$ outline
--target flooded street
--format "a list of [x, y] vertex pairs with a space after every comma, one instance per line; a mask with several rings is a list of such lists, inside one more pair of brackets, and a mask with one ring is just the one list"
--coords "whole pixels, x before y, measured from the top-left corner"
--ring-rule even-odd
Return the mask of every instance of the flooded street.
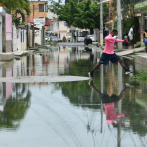
[[[7, 83], [0, 83], [0, 147], [80, 147], [105, 147], [109, 146], [114, 147], [147, 147], [147, 84], [141, 83], [128, 87], [125, 84], [130, 82], [133, 74], [125, 75], [123, 69], [118, 63], [114, 64], [109, 63], [106, 67], [102, 65], [95, 73], [93, 83], [88, 81], [52, 83], [33, 83], [29, 84]], [[101, 52], [93, 49], [85, 48], [82, 46], [77, 47], [54, 47], [51, 51], [47, 51], [29, 56], [24, 56], [2, 64], [0, 66], [0, 77], [38, 76], [61, 75], [84, 76], [88, 77], [88, 73], [99, 60]], [[125, 63], [131, 70], [135, 70], [135, 64], [133, 60], [123, 59]]]

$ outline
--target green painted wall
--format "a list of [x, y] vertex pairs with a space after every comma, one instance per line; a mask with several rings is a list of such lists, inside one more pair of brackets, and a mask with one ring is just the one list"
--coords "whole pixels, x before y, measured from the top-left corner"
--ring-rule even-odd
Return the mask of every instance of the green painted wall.
[[141, 10], [141, 15], [143, 13], [147, 13], [147, 7], [142, 9]]

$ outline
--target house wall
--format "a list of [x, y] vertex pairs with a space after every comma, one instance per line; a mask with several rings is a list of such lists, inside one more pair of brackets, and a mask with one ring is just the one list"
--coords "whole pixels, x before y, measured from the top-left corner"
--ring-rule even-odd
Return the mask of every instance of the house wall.
[[12, 52], [12, 15], [10, 15], [6, 13], [5, 21], [6, 29], [6, 52]]
[[20, 37], [21, 33], [20, 35], [20, 29], [16, 29], [15, 23], [12, 27], [13, 29], [13, 40], [12, 38], [13, 46], [13, 51], [21, 51], [21, 41]]
[[0, 14], [0, 53], [2, 53], [2, 16]]
[[23, 51], [27, 50], [27, 36], [26, 32], [28, 32], [24, 29], [19, 29], [21, 28], [17, 29], [16, 30], [16, 26], [14, 24], [12, 28], [13, 28], [13, 36], [12, 40], [13, 44], [13, 51]]
[[[67, 29], [68, 29], [65, 22], [64, 21], [60, 21], [59, 24], [59, 30], [61, 40], [62, 39], [64, 35], [67, 39]], [[58, 25], [57, 21], [53, 21], [53, 33], [58, 33]]]
[[[45, 1], [31, 1], [30, 4], [31, 13], [30, 16], [34, 16], [34, 18], [47, 17], [47, 2]], [[45, 6], [46, 8], [45, 12], [39, 12], [39, 4], [44, 4], [44, 8]], [[34, 13], [33, 12], [34, 9]], [[34, 8], [33, 7], [34, 5]]]

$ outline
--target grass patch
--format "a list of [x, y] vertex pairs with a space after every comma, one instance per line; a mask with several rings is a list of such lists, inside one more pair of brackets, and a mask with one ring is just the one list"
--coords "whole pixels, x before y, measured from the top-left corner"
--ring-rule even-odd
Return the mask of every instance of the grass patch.
[[138, 72], [135, 76], [138, 80], [147, 81], [147, 70], [142, 70], [138, 71]]
[[133, 55], [134, 55], [138, 52], [135, 51], [133, 51]]
[[26, 56], [30, 56], [30, 54], [28, 53], [26, 53]]
[[57, 45], [57, 42], [52, 42], [50, 41], [45, 43], [46, 45], [55, 46]]

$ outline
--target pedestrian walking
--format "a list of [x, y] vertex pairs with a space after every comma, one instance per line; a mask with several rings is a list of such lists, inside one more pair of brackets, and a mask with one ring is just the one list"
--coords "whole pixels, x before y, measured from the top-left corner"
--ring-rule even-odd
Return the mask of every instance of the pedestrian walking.
[[145, 33], [143, 35], [143, 40], [145, 45], [146, 55], [147, 53], [147, 29], [145, 29]]
[[114, 36], [117, 36], [118, 32], [115, 28], [109, 35], [105, 37], [105, 48], [103, 52], [99, 62], [95, 65], [92, 71], [87, 74], [92, 78], [93, 78], [93, 74], [96, 69], [102, 64], [107, 65], [110, 60], [112, 63], [116, 63], [118, 61], [123, 68], [124, 68], [125, 72], [125, 74], [129, 74], [130, 72], [128, 68], [127, 69], [124, 63], [120, 58], [120, 57], [115, 54], [114, 51], [114, 46], [115, 42], [126, 42], [123, 40], [115, 39]]
[[74, 35], [74, 42], [76, 42], [76, 35]]
[[71, 36], [68, 36], [68, 42], [70, 42]]
[[128, 34], [130, 42], [131, 47], [133, 47], [133, 37], [135, 34], [133, 32], [134, 27], [135, 29], [135, 25], [133, 25], [130, 29]]

